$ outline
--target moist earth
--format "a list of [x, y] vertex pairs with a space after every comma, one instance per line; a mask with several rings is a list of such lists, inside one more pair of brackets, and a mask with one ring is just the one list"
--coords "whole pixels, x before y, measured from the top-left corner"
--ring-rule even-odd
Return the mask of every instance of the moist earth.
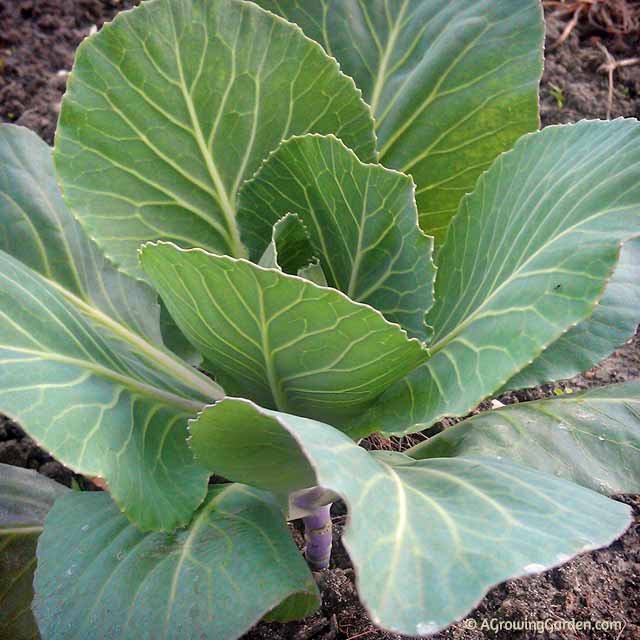
[[[636, 518], [627, 533], [608, 548], [585, 554], [562, 566], [539, 575], [509, 581], [492, 589], [467, 619], [434, 636], [435, 640], [528, 639], [605, 640], [640, 640], [640, 497], [625, 496], [617, 498], [633, 507]], [[90, 33], [121, 10], [138, 3], [134, 0], [0, 0], [0, 116], [3, 121], [28, 126], [52, 144], [60, 102], [77, 45]], [[640, 115], [640, 64], [617, 68], [613, 73], [612, 96], [609, 104], [609, 79], [604, 65], [608, 59], [604, 49], [617, 61], [640, 55], [640, 31], [615, 35], [596, 21], [581, 20], [560, 46], [555, 46], [571, 16], [552, 17], [548, 11], [546, 64], [541, 90], [541, 110], [543, 125], [576, 121], [581, 118], [605, 118], [609, 109], [611, 117]], [[322, 609], [305, 621], [287, 624], [262, 623], [245, 635], [242, 640], [398, 640], [402, 636], [375, 629], [358, 599], [354, 572], [339, 538], [347, 517], [343, 504], [335, 504], [333, 511], [335, 546], [330, 569], [316, 574], [322, 594]], [[506, 404], [540, 398], [640, 377], [640, 339], [637, 335], [597, 367], [570, 380], [505, 395], [499, 399]], [[69, 486], [75, 481], [84, 489], [95, 489], [91, 482], [71, 472], [41, 449], [12, 421], [0, 416], [0, 462], [31, 468]], [[374, 437], [367, 446], [399, 448], [408, 443], [389, 441]], [[640, 14], [639, 2], [616, 0], [610, 4]], [[525, 621], [546, 621], [547, 630], [517, 629]], [[449, 419], [430, 430], [430, 434], [455, 422]], [[296, 524], [290, 526], [297, 541], [302, 538]], [[581, 623], [584, 629], [571, 629], [571, 620]], [[609, 629], [596, 629], [604, 623], [610, 625]]]

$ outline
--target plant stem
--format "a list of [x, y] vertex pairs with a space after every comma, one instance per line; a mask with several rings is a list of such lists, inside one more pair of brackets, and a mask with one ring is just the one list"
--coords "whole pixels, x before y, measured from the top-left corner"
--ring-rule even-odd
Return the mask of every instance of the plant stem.
[[304, 551], [306, 559], [312, 570], [320, 570], [328, 568], [330, 559], [332, 544], [332, 524], [330, 514], [331, 505], [326, 505], [318, 508], [310, 515], [303, 518], [305, 529], [305, 539], [306, 543]]
[[309, 565], [312, 570], [319, 570], [328, 568], [330, 559], [332, 544], [332, 524], [330, 514], [331, 502], [326, 503], [334, 494], [319, 486], [315, 486], [295, 493], [290, 496], [290, 512], [292, 507], [300, 512], [306, 514], [302, 518], [305, 528], [305, 542], [304, 555]]

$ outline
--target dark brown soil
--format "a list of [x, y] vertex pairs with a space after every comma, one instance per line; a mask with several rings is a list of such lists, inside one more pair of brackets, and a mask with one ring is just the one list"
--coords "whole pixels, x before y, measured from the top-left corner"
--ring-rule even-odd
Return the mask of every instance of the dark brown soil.
[[71, 68], [76, 47], [89, 34], [90, 30], [110, 19], [119, 11], [137, 4], [140, 0], [0, 0], [0, 116], [2, 120], [26, 126], [40, 134], [47, 142], [52, 143], [61, 99], [66, 85], [66, 75]]
[[[544, 75], [541, 88], [541, 111], [543, 124], [574, 122], [582, 118], [605, 118], [607, 113], [609, 84], [607, 74], [601, 67], [607, 60], [603, 47], [618, 61], [626, 60], [640, 56], [640, 30], [624, 36], [611, 36], [584, 21], [572, 32], [562, 45], [554, 47], [566, 23], [558, 19], [547, 18], [547, 47]], [[613, 95], [611, 117], [628, 116], [640, 117], [640, 64], [621, 67], [614, 72]], [[626, 0], [627, 7], [640, 15], [640, 3], [636, 0]]]
[[[540, 575], [514, 580], [494, 588], [468, 618], [434, 637], [438, 640], [528, 639], [605, 640], [640, 640], [640, 499], [636, 497], [620, 498], [634, 507], [637, 519], [627, 533], [609, 548], [582, 555], [568, 564]], [[76, 46], [90, 31], [122, 9], [137, 4], [137, 0], [0, 0], [0, 118], [30, 127], [51, 143], [61, 98]], [[608, 105], [608, 78], [598, 68], [607, 60], [599, 42], [618, 60], [640, 55], [640, 33], [613, 37], [583, 21], [560, 47], [548, 49], [541, 93], [543, 123], [571, 122], [584, 117], [605, 118]], [[334, 505], [334, 530], [337, 540], [330, 569], [317, 575], [323, 598], [322, 610], [303, 622], [285, 625], [261, 623], [242, 640], [396, 640], [401, 637], [374, 628], [358, 600], [349, 559], [340, 543], [340, 533], [346, 519], [343, 505]], [[548, 396], [560, 389], [578, 389], [640, 377], [640, 339], [636, 337], [596, 368], [569, 381], [504, 396], [502, 402], [516, 402]], [[69, 486], [75, 475], [38, 448], [17, 425], [0, 416], [0, 462], [35, 469]], [[640, 65], [615, 70], [611, 116], [640, 116]], [[525, 621], [547, 621], [547, 631], [509, 629], [506, 625]], [[551, 629], [550, 625], [573, 620], [592, 624], [592, 630]], [[548, 20], [548, 43], [556, 42], [566, 22]], [[597, 621], [613, 623], [609, 630], [596, 630]], [[502, 630], [482, 629], [491, 622], [504, 625]], [[77, 481], [88, 488], [91, 483], [76, 476]], [[394, 446], [381, 440], [380, 446]], [[628, 0], [630, 7], [639, 3]]]

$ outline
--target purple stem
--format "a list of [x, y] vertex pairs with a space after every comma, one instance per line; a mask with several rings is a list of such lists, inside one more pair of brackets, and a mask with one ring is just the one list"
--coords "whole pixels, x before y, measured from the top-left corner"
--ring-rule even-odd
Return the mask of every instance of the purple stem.
[[300, 492], [295, 498], [295, 502], [298, 507], [307, 511], [309, 515], [302, 517], [305, 528], [305, 546], [304, 553], [309, 566], [314, 570], [328, 569], [332, 545], [332, 524], [330, 514], [331, 503], [317, 507], [318, 501], [326, 499], [326, 491], [319, 486], [308, 490]]
[[332, 544], [332, 524], [330, 514], [331, 505], [326, 505], [318, 508], [310, 515], [303, 518], [305, 529], [305, 539], [306, 543], [304, 551], [306, 559], [310, 567], [314, 570], [319, 570], [328, 568], [330, 559]]

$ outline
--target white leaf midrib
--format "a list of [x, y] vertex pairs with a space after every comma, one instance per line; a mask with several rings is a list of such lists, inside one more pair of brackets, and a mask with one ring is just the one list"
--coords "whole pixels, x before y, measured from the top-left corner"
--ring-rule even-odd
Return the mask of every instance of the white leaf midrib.
[[[150, 385], [96, 363], [76, 358], [65, 356], [51, 352], [40, 351], [32, 349], [18, 348], [8, 345], [0, 344], [0, 348], [17, 353], [23, 353], [35, 356], [43, 360], [74, 366], [103, 378], [110, 379], [132, 390], [140, 393], [147, 397], [152, 396], [165, 403], [173, 405], [189, 412], [200, 411], [203, 406], [203, 402], [194, 401]], [[45, 389], [48, 385], [38, 385]]]
[[[224, 392], [217, 384], [188, 365], [181, 363], [177, 358], [159, 349], [123, 325], [114, 320], [95, 307], [91, 306], [54, 281], [48, 280], [46, 281], [67, 300], [73, 304], [86, 316], [109, 329], [116, 335], [134, 347], [138, 353], [142, 353], [147, 359], [159, 365], [159, 370], [168, 371], [180, 380], [209, 399], [214, 400], [221, 400], [224, 396]], [[115, 375], [121, 375], [114, 372]]]
[[381, 94], [386, 81], [388, 64], [393, 51], [400, 31], [401, 24], [410, 0], [404, 0], [403, 4], [400, 9], [393, 27], [389, 35], [382, 58], [378, 67], [376, 79], [372, 94], [371, 105], [372, 113], [376, 113]]
[[195, 107], [194, 103], [185, 79], [179, 40], [176, 25], [172, 22], [172, 29], [174, 40], [177, 67], [179, 75], [179, 86], [192, 123], [194, 138], [204, 161], [205, 165], [220, 199], [221, 209], [230, 235], [229, 240], [231, 254], [235, 257], [242, 257], [243, 253], [239, 230], [236, 220], [236, 209], [225, 187], [224, 183], [212, 156], [209, 152]]

